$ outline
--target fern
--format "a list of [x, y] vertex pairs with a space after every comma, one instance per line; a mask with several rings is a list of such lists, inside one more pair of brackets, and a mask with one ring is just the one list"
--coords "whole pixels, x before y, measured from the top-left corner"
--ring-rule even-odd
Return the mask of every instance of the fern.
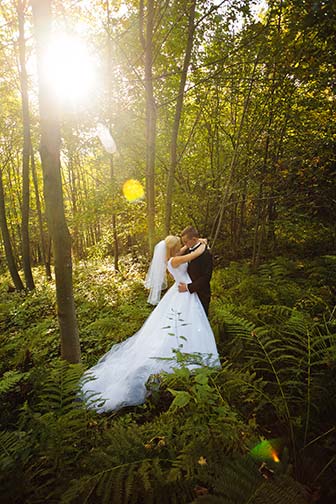
[[266, 263], [259, 266], [258, 271], [259, 276], [268, 282], [272, 285], [276, 282], [279, 283], [291, 274], [295, 268], [291, 262], [284, 258], [278, 258], [277, 260]]
[[45, 369], [41, 377], [36, 372], [34, 377], [37, 382], [35, 389], [37, 398], [31, 406], [25, 404], [21, 416], [21, 427], [30, 432], [29, 442], [33, 448], [34, 456], [32, 463], [25, 467], [26, 488], [27, 500], [35, 502], [46, 501], [57, 501], [70, 474], [77, 470], [77, 465], [83, 457], [83, 452], [90, 451], [96, 440], [97, 433], [96, 429], [89, 428], [94, 413], [86, 410], [83, 403], [78, 399], [78, 391], [80, 379], [82, 372], [82, 366], [76, 365], [70, 365], [64, 361], [57, 361], [51, 369]]
[[62, 503], [66, 504], [76, 502], [80, 499], [81, 504], [93, 503], [98, 501], [103, 504], [139, 504], [144, 502], [149, 503], [188, 503], [193, 496], [191, 483], [176, 481], [167, 481], [167, 477], [170, 473], [164, 468], [168, 461], [157, 458], [152, 459], [144, 459], [125, 464], [119, 465], [99, 472], [93, 475], [82, 478], [76, 481], [72, 481], [69, 488], [62, 497]]
[[[332, 321], [323, 325], [318, 321], [313, 320], [306, 313], [286, 307], [263, 306], [255, 311], [262, 325], [254, 326], [242, 317], [229, 312], [233, 309], [229, 306], [222, 310], [223, 318], [228, 321], [226, 334], [230, 339], [231, 357], [236, 355], [239, 348], [239, 359], [249, 369], [253, 369], [262, 380], [254, 384], [259, 391], [259, 410], [263, 411], [263, 423], [273, 422], [271, 412], [275, 413], [282, 426], [286, 428], [290, 439], [295, 467], [298, 447], [306, 445], [313, 436], [319, 432], [319, 421], [321, 413], [327, 408], [329, 403], [335, 404], [331, 397], [328, 401], [329, 386], [336, 382], [332, 377], [333, 364], [335, 360], [336, 339], [333, 333]], [[325, 431], [330, 427], [334, 413], [326, 416]], [[329, 385], [326, 376], [326, 367], [330, 367]]]
[[6, 431], [0, 431], [0, 466], [2, 470], [7, 469], [10, 465], [15, 464], [15, 462], [17, 455], [25, 444], [27, 434], [24, 432], [12, 431], [14, 432]]
[[3, 394], [7, 393], [18, 385], [22, 380], [26, 380], [28, 378], [29, 374], [30, 373], [23, 373], [16, 371], [7, 371], [9, 372], [5, 372], [0, 381], [0, 395]]
[[225, 353], [230, 352], [230, 358], [234, 360], [238, 359], [243, 349], [243, 338], [245, 338], [253, 331], [255, 327], [254, 323], [249, 321], [242, 317], [237, 312], [237, 308], [231, 304], [217, 303], [212, 313], [211, 323], [218, 343], [222, 343], [229, 348], [225, 348]]
[[304, 488], [297, 482], [288, 476], [275, 473], [263, 463], [259, 468], [250, 457], [243, 457], [245, 458], [225, 459], [219, 468], [215, 468], [213, 473], [207, 478], [203, 479], [202, 485], [213, 487], [213, 495], [210, 495], [198, 498], [195, 502], [200, 503], [213, 503], [220, 502], [223, 504], [268, 504], [271, 502], [277, 504], [307, 504], [304, 494]]
[[80, 379], [83, 373], [83, 368], [80, 364], [72, 365], [62, 360], [57, 360], [52, 367], [47, 373], [42, 382], [42, 388], [39, 393], [38, 410], [42, 413], [51, 411], [59, 416], [66, 414], [74, 409], [74, 405], [78, 404], [78, 396]]
[[222, 305], [217, 313], [217, 319], [221, 320], [224, 326], [224, 331], [230, 338], [237, 337], [248, 336], [255, 327], [253, 323], [245, 319], [239, 315], [234, 313], [235, 308], [230, 305]]
[[247, 356], [254, 369], [262, 376], [265, 383], [266, 398], [273, 407], [279, 419], [288, 426], [291, 442], [295, 452], [297, 419], [304, 422], [303, 439], [303, 445], [307, 441], [313, 413], [318, 417], [319, 410], [319, 398], [325, 391], [326, 385], [323, 380], [323, 371], [320, 364], [325, 357], [325, 347], [323, 347], [323, 341], [312, 322], [303, 314], [293, 310], [290, 318], [279, 328], [266, 326], [257, 328], [246, 340]]
[[33, 450], [28, 433], [16, 431], [0, 431], [0, 476], [1, 502], [5, 503], [20, 502], [25, 502], [22, 498], [24, 491], [24, 467], [32, 463], [33, 455]]
[[258, 490], [252, 502], [256, 504], [268, 504], [270, 501], [273, 504], [307, 504], [306, 493], [306, 489], [300, 484], [288, 476], [283, 475], [264, 481]]
[[278, 327], [284, 324], [291, 317], [292, 313], [292, 308], [285, 305], [278, 304], [276, 305], [269, 304], [267, 305], [260, 305], [255, 309], [249, 311], [249, 315], [253, 320], [256, 325], [267, 325], [270, 327]]
[[118, 322], [115, 318], [109, 317], [105, 317], [97, 320], [93, 322], [86, 327], [89, 329], [93, 329], [99, 332], [102, 336], [106, 337], [108, 336], [112, 336], [118, 327]]

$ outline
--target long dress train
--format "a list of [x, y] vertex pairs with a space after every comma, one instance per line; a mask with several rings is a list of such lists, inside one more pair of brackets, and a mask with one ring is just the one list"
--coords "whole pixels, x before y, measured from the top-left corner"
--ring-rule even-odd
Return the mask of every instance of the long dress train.
[[[104, 404], [91, 402], [91, 406], [99, 412], [117, 410], [125, 406], [139, 405], [145, 401], [147, 390], [145, 385], [150, 375], [156, 374], [164, 371], [168, 372], [178, 365], [176, 361], [176, 349], [183, 353], [190, 354], [196, 353], [200, 355], [203, 364], [211, 366], [219, 366], [219, 358], [213, 333], [202, 305], [196, 293], [191, 294], [187, 292], [182, 293], [178, 292], [178, 282], [190, 283], [188, 272], [186, 262], [177, 268], [172, 267], [169, 260], [167, 268], [169, 272], [173, 275], [175, 282], [149, 316], [139, 331], [123, 342], [115, 345], [99, 360], [97, 364], [84, 373], [84, 378], [81, 388], [90, 408], [90, 397], [106, 399]], [[186, 366], [193, 369], [196, 365], [192, 363]]]

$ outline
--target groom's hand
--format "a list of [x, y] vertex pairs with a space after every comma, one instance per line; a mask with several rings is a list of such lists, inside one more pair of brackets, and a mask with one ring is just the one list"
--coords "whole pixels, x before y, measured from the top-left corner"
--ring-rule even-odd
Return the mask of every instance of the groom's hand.
[[179, 292], [186, 292], [188, 291], [187, 284], [183, 283], [179, 283], [178, 288]]

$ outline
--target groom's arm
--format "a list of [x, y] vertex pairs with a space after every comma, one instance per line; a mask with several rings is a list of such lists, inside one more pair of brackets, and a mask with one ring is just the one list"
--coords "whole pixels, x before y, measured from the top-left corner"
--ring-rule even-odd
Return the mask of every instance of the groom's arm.
[[202, 270], [202, 275], [191, 283], [187, 284], [187, 287], [190, 293], [192, 293], [202, 291], [205, 286], [209, 284], [211, 279], [213, 267], [212, 260], [212, 256], [209, 254], [207, 257], [207, 261], [205, 262], [203, 272]]

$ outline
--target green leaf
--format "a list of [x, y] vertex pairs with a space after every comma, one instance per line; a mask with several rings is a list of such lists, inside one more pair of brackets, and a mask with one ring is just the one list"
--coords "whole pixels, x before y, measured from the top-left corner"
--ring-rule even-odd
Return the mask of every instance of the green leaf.
[[195, 382], [199, 384], [204, 385], [208, 383], [208, 377], [204, 373], [200, 373], [195, 376]]
[[188, 392], [184, 391], [177, 391], [172, 389], [168, 389], [175, 397], [170, 407], [170, 409], [176, 409], [185, 407], [190, 401], [191, 400], [191, 396]]

